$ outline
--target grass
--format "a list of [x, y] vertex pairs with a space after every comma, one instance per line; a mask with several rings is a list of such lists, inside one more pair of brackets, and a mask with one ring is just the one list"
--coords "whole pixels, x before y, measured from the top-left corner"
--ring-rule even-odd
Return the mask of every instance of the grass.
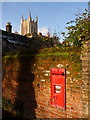
[[35, 55], [37, 56], [41, 56], [39, 57], [48, 56], [64, 56], [65, 55], [66, 56], [70, 54], [66, 52], [56, 52], [54, 53], [43, 53]]
[[22, 59], [22, 56], [24, 58], [28, 57], [26, 58], [31, 57], [31, 58], [34, 57], [38, 57], [38, 60], [41, 56], [41, 60], [43, 58], [44, 60], [47, 56], [47, 60], [50, 56], [51, 59], [55, 59], [55, 60], [59, 59], [66, 60], [66, 59], [70, 61], [72, 61], [76, 63], [80, 63], [81, 62], [79, 53], [81, 53], [75, 49], [77, 48], [69, 47], [71, 48], [67, 47], [63, 48], [53, 47], [55, 48], [49, 48], [39, 49], [38, 51], [36, 50], [25, 50], [13, 52], [7, 53], [4, 57], [3, 55], [3, 59], [9, 59], [10, 60], [11, 59], [12, 60], [20, 58]]
[[[46, 56], [66, 56], [70, 54], [67, 52], [57, 52], [55, 53], [43, 53], [37, 54], [35, 55], [41, 57]], [[20, 55], [16, 54], [17, 55], [7, 55], [2, 58], [12, 58], [23, 57], [34, 56], [29, 54]]]

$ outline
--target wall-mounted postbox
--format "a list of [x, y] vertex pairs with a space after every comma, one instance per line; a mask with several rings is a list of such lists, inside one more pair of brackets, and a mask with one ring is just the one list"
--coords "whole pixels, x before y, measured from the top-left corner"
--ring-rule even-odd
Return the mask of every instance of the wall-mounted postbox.
[[51, 105], [62, 108], [62, 109], [66, 109], [66, 99], [65, 96], [66, 98], [65, 92], [66, 94], [65, 89], [65, 84], [66, 74], [65, 69], [53, 68], [52, 68], [50, 72], [51, 86]]

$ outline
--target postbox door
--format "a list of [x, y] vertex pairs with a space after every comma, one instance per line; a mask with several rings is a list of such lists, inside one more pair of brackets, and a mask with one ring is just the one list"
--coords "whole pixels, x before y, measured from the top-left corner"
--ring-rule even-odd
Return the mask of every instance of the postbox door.
[[65, 69], [52, 68], [51, 71], [51, 105], [59, 107], [63, 109], [65, 109], [66, 108], [65, 103], [66, 103], [65, 100]]

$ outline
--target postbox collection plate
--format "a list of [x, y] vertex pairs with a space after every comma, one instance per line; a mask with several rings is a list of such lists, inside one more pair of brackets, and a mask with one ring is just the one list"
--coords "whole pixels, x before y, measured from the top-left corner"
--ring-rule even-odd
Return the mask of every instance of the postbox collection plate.
[[51, 101], [50, 99], [51, 105], [62, 108], [62, 109], [66, 109], [66, 70], [64, 69], [55, 68], [51, 68], [50, 72], [51, 86]]

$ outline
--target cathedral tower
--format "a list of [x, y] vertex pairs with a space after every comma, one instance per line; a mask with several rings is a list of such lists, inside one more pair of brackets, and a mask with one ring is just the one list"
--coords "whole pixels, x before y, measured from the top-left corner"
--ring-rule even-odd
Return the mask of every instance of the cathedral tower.
[[37, 35], [38, 31], [38, 17], [36, 15], [36, 20], [34, 21], [33, 19], [32, 21], [31, 14], [29, 11], [28, 19], [27, 20], [23, 18], [23, 14], [21, 20], [21, 35], [25, 35], [29, 33], [32, 34], [32, 33], [36, 33]]

